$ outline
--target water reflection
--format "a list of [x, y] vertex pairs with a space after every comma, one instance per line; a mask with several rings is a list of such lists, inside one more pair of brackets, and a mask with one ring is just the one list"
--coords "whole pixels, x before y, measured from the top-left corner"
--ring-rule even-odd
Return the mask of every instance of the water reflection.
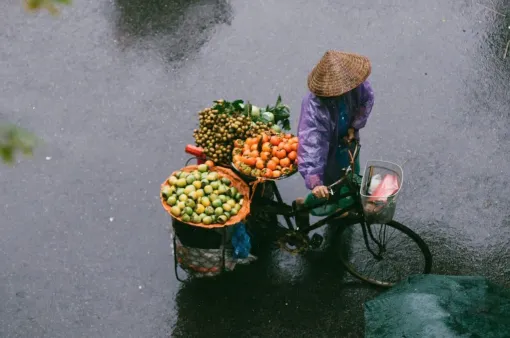
[[161, 53], [167, 61], [182, 61], [194, 54], [210, 39], [216, 25], [221, 24], [231, 24], [232, 14], [232, 5], [226, 0], [115, 0], [116, 9], [115, 30], [116, 39], [123, 48], [137, 47], [141, 49], [154, 49]]
[[[322, 336], [340, 336], [343, 331], [360, 336], [363, 328], [363, 310], [359, 303], [359, 298], [368, 298], [374, 296], [377, 291], [367, 285], [356, 282], [346, 284], [343, 279], [345, 274], [338, 260], [330, 253], [332, 248], [327, 248], [323, 251], [309, 252], [306, 256], [290, 259], [283, 254], [268, 250], [260, 251], [259, 262], [250, 266], [239, 266], [234, 273], [228, 274], [216, 280], [200, 280], [183, 285], [176, 298], [178, 317], [172, 336], [177, 337], [239, 337], [243, 336], [256, 337], [285, 336], [299, 332], [304, 336], [316, 336], [317, 331]], [[351, 321], [341, 321], [342, 317], [350, 317]], [[352, 317], [360, 320], [352, 321]]]

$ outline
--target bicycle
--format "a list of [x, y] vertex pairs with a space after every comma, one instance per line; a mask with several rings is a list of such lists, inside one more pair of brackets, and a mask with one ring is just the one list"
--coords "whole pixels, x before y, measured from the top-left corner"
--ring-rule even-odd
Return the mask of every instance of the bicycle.
[[[367, 213], [364, 207], [365, 197], [361, 193], [363, 182], [354, 179], [356, 175], [354, 165], [356, 159], [359, 155], [360, 146], [358, 142], [353, 142], [354, 150], [349, 149], [351, 161], [349, 167], [345, 168], [342, 177], [328, 187], [330, 194], [338, 199], [351, 198], [352, 202], [350, 206], [336, 210], [313, 224], [307, 224], [301, 227], [296, 220], [298, 215], [328, 204], [329, 200], [324, 200], [321, 204], [306, 208], [300, 207], [294, 202], [290, 205], [284, 203], [276, 185], [276, 181], [270, 180], [258, 186], [264, 186], [251, 201], [251, 215], [247, 218], [253, 232], [260, 228], [260, 223], [269, 219], [274, 226], [274, 239], [281, 249], [294, 254], [302, 253], [311, 248], [316, 248], [320, 246], [323, 240], [322, 236], [315, 234], [310, 238], [309, 233], [328, 224], [336, 228], [337, 232], [333, 242], [333, 247], [339, 256], [341, 263], [350, 274], [363, 281], [381, 287], [390, 287], [412, 274], [429, 274], [432, 267], [432, 255], [427, 245], [419, 235], [406, 226], [392, 219], [395, 206], [393, 205], [383, 224], [377, 224]], [[381, 266], [386, 257], [390, 262], [396, 262], [399, 258], [403, 258], [404, 262], [397, 262], [393, 267], [399, 276], [394, 278], [385, 274], [388, 270]], [[394, 257], [389, 251], [387, 245], [400, 235], [409, 243], [397, 244], [397, 253]], [[378, 271], [383, 272], [383, 276], [375, 276], [363, 270], [363, 265], [373, 267], [378, 266]], [[409, 256], [413, 249], [417, 250], [419, 258], [416, 262], [411, 260]], [[248, 184], [255, 179], [244, 175], [231, 166]], [[353, 240], [348, 237], [354, 237], [360, 231], [361, 240]], [[363, 248], [354, 252], [353, 247], [359, 243]], [[285, 220], [285, 225], [278, 221], [278, 216], [282, 216]], [[346, 187], [348, 192], [339, 193], [341, 187]], [[410, 272], [401, 273], [403, 268], [410, 268]], [[366, 258], [357, 257], [361, 253], [368, 254]], [[198, 157], [199, 162], [205, 160], [201, 153]], [[391, 235], [389, 240], [385, 240], [387, 234]], [[262, 237], [268, 236], [264, 230]], [[381, 226], [376, 234], [377, 225]], [[337, 224], [330, 224], [333, 220]]]
[[[308, 234], [312, 231], [322, 227], [331, 222], [336, 221], [332, 226], [337, 227], [338, 232], [332, 245], [338, 250], [340, 261], [350, 274], [363, 281], [381, 287], [391, 287], [396, 283], [414, 273], [430, 273], [432, 265], [432, 255], [427, 245], [420, 236], [406, 226], [391, 219], [394, 214], [390, 214], [390, 220], [379, 224], [372, 222], [367, 222], [367, 217], [361, 190], [362, 184], [353, 179], [355, 159], [359, 156], [360, 143], [354, 142], [354, 151], [348, 150], [352, 160], [350, 166], [344, 170], [344, 175], [328, 187], [331, 196], [337, 195], [337, 199], [352, 198], [353, 202], [350, 206], [339, 209], [312, 224], [308, 224], [303, 227], [296, 226], [289, 219], [296, 219], [298, 213], [309, 212], [318, 207], [328, 205], [328, 200], [324, 200], [322, 205], [298, 209], [296, 202], [291, 206], [282, 202], [280, 197], [277, 201], [263, 197], [252, 203], [252, 214], [256, 215], [260, 209], [267, 213], [282, 216], [286, 219], [286, 228], [280, 224], [279, 244], [282, 249], [292, 253], [299, 253], [305, 251], [310, 247], [315, 248], [321, 245], [323, 237], [315, 233], [310, 239]], [[397, 263], [393, 268], [397, 270], [407, 267], [415, 271], [408, 273], [400, 273], [397, 278], [392, 278], [385, 273], [389, 272], [380, 264], [387, 257], [393, 262], [398, 260], [399, 256], [392, 256], [388, 249], [388, 244], [400, 235], [409, 243], [402, 243], [397, 249], [401, 253], [400, 258], [404, 258], [404, 262]], [[353, 252], [352, 247], [360, 242], [355, 240], [349, 240], [348, 236], [360, 231], [365, 252], [376, 261], [371, 264], [365, 259], [361, 259], [356, 255], [363, 250]], [[373, 267], [377, 265], [384, 275], [375, 276], [364, 271], [357, 264]], [[418, 249], [420, 262], [413, 262], [409, 258], [412, 249]], [[349, 191], [339, 194], [340, 187], [347, 187]], [[385, 240], [388, 233], [390, 240]], [[377, 224], [380, 227], [377, 232]]]

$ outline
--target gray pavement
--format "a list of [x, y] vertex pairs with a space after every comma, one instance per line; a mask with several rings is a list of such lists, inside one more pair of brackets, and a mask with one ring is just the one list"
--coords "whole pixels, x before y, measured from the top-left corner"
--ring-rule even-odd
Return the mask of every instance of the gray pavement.
[[[252, 1], [92, 0], [67, 7], [60, 18], [24, 13], [19, 2], [0, 3], [0, 120], [18, 123], [36, 132], [44, 141], [33, 159], [23, 159], [14, 168], [0, 167], [0, 337], [287, 337], [361, 337], [363, 330], [363, 302], [377, 293], [357, 284], [346, 284], [332, 260], [317, 253], [301, 259], [278, 254], [268, 258], [270, 264], [241, 269], [226, 281], [182, 287], [174, 278], [168, 228], [170, 220], [159, 205], [158, 194], [160, 181], [185, 162], [184, 145], [191, 142], [198, 111], [216, 98], [244, 98], [262, 105], [274, 102], [278, 94], [291, 106], [295, 128], [309, 70], [328, 48], [364, 53], [373, 60], [372, 82], [376, 93], [376, 105], [363, 137], [362, 161], [380, 158], [404, 164], [405, 183], [396, 218], [411, 227], [428, 242], [434, 255], [434, 273], [480, 274], [509, 287], [510, 232], [509, 189], [510, 156], [510, 58], [501, 59], [510, 30], [503, 17], [480, 5], [503, 11], [504, 1], [386, 1], [276, 0]], [[300, 177], [281, 184], [286, 201], [306, 193]]]

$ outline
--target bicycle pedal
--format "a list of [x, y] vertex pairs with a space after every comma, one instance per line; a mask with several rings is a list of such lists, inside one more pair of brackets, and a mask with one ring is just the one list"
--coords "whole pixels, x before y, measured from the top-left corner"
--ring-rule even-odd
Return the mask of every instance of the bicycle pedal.
[[310, 242], [311, 247], [315, 249], [319, 248], [322, 244], [324, 240], [324, 237], [318, 234], [314, 234], [311, 239]]

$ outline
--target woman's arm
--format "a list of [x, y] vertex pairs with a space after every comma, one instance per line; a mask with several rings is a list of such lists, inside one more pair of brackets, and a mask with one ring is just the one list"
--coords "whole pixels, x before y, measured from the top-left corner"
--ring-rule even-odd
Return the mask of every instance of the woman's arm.
[[368, 80], [363, 83], [359, 86], [360, 94], [360, 108], [353, 119], [352, 126], [356, 131], [365, 127], [366, 124], [374, 103], [374, 93], [372, 88]]
[[298, 129], [299, 144], [298, 149], [298, 169], [300, 173], [304, 178], [306, 187], [311, 190], [316, 187], [323, 185], [324, 174], [329, 150], [329, 122], [326, 109], [320, 109], [319, 105], [308, 96], [303, 99], [302, 103], [300, 119]]

